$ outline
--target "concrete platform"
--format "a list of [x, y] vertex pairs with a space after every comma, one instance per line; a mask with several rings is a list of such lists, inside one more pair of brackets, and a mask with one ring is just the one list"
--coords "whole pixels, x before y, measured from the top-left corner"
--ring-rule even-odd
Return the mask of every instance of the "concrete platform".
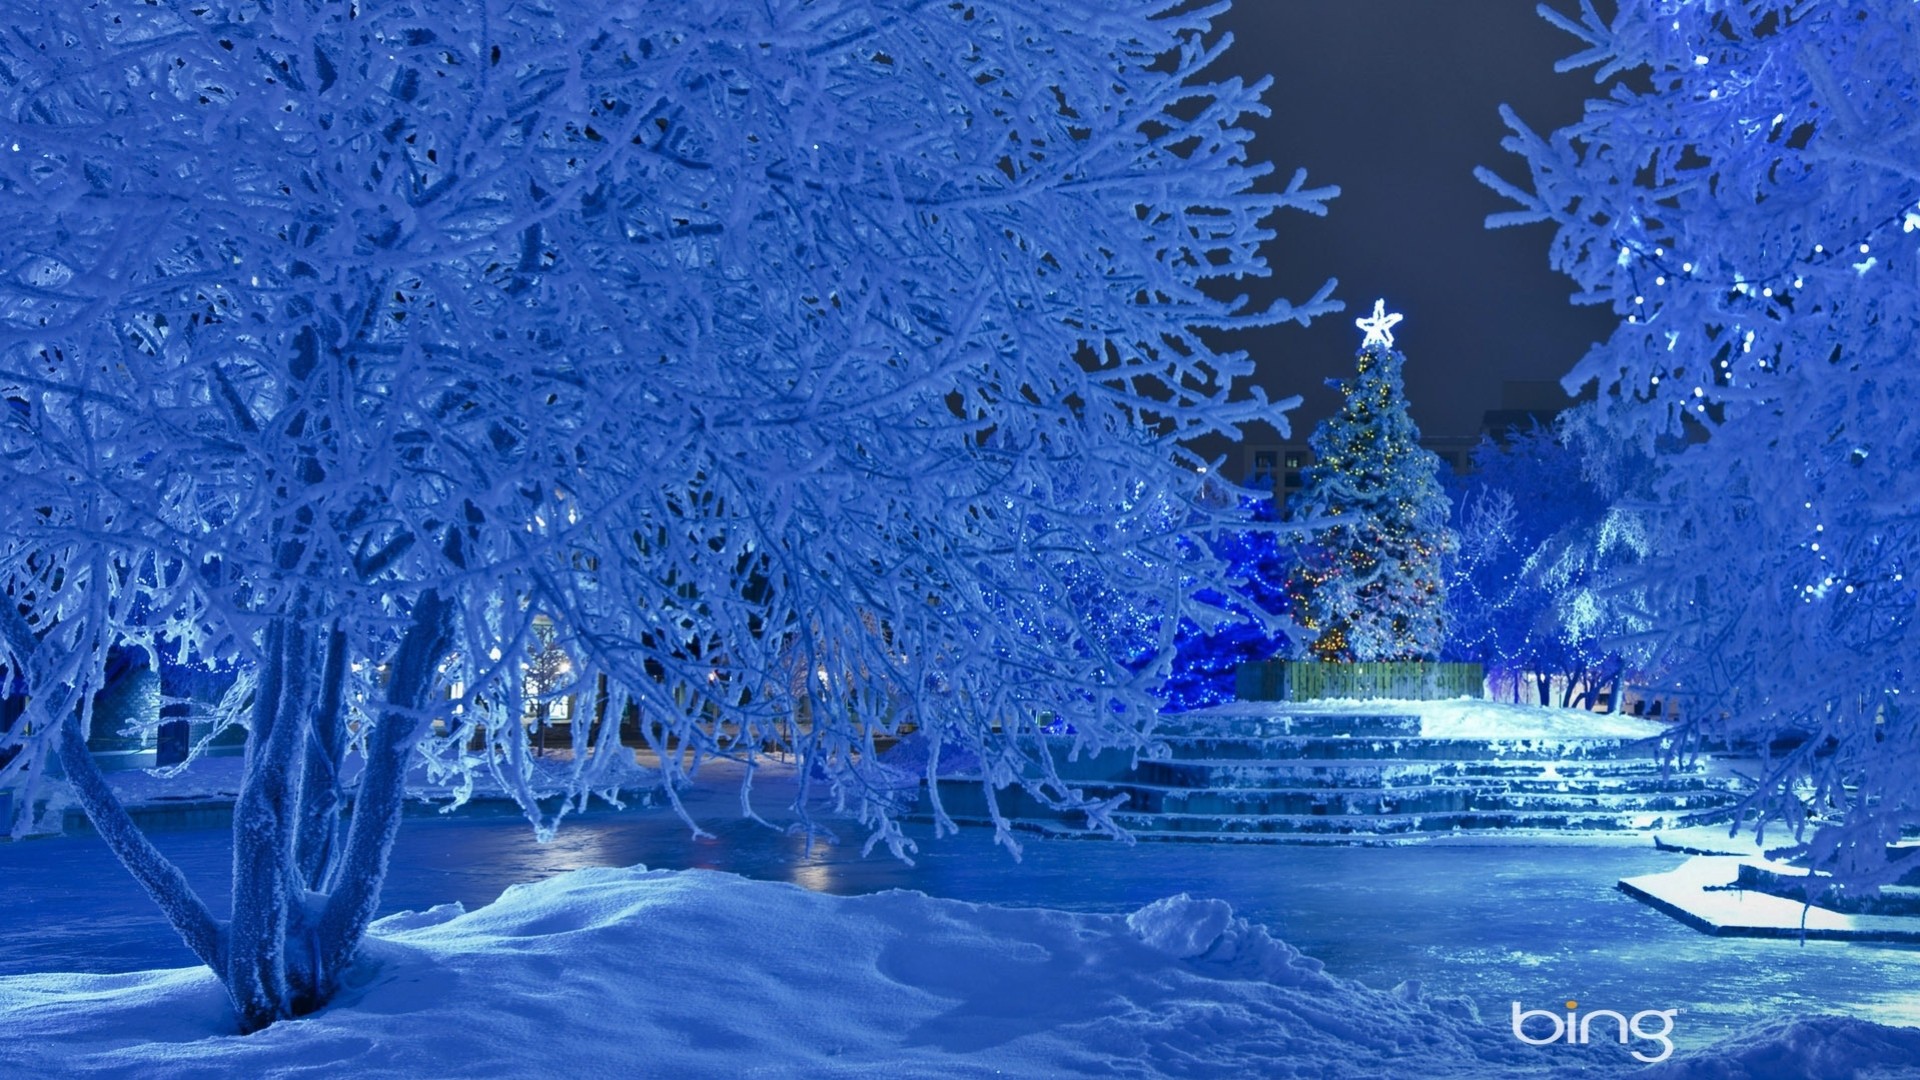
[[1760, 866], [1780, 872], [1793, 873], [1793, 868], [1740, 856], [1695, 856], [1673, 871], [1619, 880], [1618, 889], [1708, 935], [1884, 942], [1920, 943], [1920, 917], [1846, 914], [1748, 889], [1733, 888], [1743, 864]]

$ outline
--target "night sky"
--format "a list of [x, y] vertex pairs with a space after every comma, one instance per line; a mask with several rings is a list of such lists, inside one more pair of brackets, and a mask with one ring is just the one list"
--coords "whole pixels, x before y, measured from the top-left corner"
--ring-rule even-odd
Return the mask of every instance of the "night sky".
[[1276, 166], [1275, 185], [1304, 165], [1311, 185], [1337, 184], [1343, 191], [1324, 219], [1287, 211], [1272, 221], [1280, 236], [1267, 248], [1273, 283], [1252, 283], [1249, 292], [1304, 301], [1331, 275], [1348, 310], [1303, 329], [1294, 324], [1240, 337], [1271, 396], [1303, 395], [1306, 403], [1290, 414], [1294, 439], [1303, 439], [1338, 403], [1324, 379], [1348, 375], [1361, 338], [1352, 321], [1381, 297], [1405, 316], [1395, 340], [1406, 356], [1406, 385], [1414, 417], [1427, 435], [1476, 434], [1483, 410], [1498, 407], [1502, 379], [1559, 379], [1612, 324], [1606, 309], [1571, 307], [1572, 282], [1547, 266], [1548, 225], [1486, 231], [1485, 215], [1512, 207], [1472, 178], [1475, 165], [1487, 165], [1516, 183], [1525, 179], [1522, 162], [1498, 147], [1505, 130], [1496, 107], [1507, 102], [1541, 134], [1579, 118], [1582, 101], [1595, 91], [1590, 69], [1557, 75], [1553, 62], [1577, 50], [1578, 41], [1536, 16], [1534, 0], [1238, 0], [1223, 22], [1237, 39], [1223, 61], [1231, 73], [1275, 78], [1267, 100], [1274, 116], [1255, 124], [1254, 154]]

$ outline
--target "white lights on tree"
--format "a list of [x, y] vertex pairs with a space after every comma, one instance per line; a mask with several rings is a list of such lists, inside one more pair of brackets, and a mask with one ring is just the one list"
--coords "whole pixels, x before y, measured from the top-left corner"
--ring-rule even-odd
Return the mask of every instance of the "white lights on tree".
[[[1597, 64], [1603, 91], [1575, 124], [1542, 138], [1510, 113], [1506, 147], [1526, 159], [1529, 190], [1479, 174], [1521, 208], [1489, 219], [1489, 225], [1553, 222], [1553, 261], [1577, 282], [1576, 302], [1610, 304], [1621, 321], [1564, 382], [1597, 390], [1595, 446], [1652, 453], [1656, 475], [1632, 495], [1652, 530], [1649, 561], [1615, 582], [1658, 626], [1656, 659], [1697, 734], [1748, 740], [1771, 756], [1749, 809], [1760, 823], [1785, 821], [1813, 868], [1869, 884], [1892, 876], [1886, 846], [1920, 821], [1920, 717], [1902, 698], [1920, 668], [1915, 596], [1903, 573], [1920, 555], [1920, 534], [1910, 510], [1920, 499], [1910, 448], [1920, 444], [1920, 372], [1912, 363], [1920, 328], [1913, 287], [1920, 265], [1912, 246], [1888, 242], [1907, 221], [1920, 171], [1920, 133], [1911, 122], [1920, 80], [1911, 63], [1920, 11], [1910, 0], [1861, 0], [1846, 5], [1758, 0], [1739, 4], [1582, 5], [1577, 15], [1541, 12], [1584, 43], [1562, 69]], [[1713, 43], [1696, 56], [1675, 53], [1675, 39]], [[1688, 252], [1677, 277], [1661, 261], [1662, 251]], [[1819, 514], [1819, 544], [1808, 542], [1805, 510]], [[1654, 311], [1634, 311], [1638, 297], [1659, 301]]]
[[1419, 445], [1419, 432], [1408, 411], [1401, 374], [1403, 356], [1392, 348], [1391, 328], [1402, 316], [1386, 313], [1383, 300], [1376, 302], [1373, 315], [1355, 321], [1366, 335], [1356, 361], [1356, 377], [1339, 384], [1345, 398], [1339, 412], [1323, 421], [1309, 439], [1315, 459], [1291, 508], [1296, 520], [1313, 530], [1291, 578], [1296, 620], [1315, 635], [1309, 647], [1314, 656], [1327, 661], [1435, 659], [1444, 637], [1445, 587], [1442, 560], [1455, 541], [1447, 523], [1450, 509], [1437, 481], [1439, 458]]

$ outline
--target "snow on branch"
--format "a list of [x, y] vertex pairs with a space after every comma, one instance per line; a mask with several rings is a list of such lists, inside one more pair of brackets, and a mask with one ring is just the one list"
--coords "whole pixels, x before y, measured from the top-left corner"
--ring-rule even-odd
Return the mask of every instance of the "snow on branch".
[[[1173, 627], [1209, 566], [1181, 536], [1219, 508], [1181, 442], [1238, 429], [1251, 362], [1202, 334], [1337, 311], [1328, 291], [1261, 310], [1214, 294], [1217, 279], [1265, 275], [1271, 213], [1322, 210], [1332, 188], [1263, 189], [1244, 124], [1267, 87], [1205, 74], [1223, 47], [1214, 5], [836, 0], [800, 5], [454, 2], [276, 7], [26, 4], [0, 48], [0, 208], [11, 250], [0, 283], [0, 583], [18, 614], [0, 665], [31, 711], [0, 735], [8, 777], [37, 772], [62, 723], [127, 661], [235, 686], [221, 712], [250, 729], [229, 990], [250, 1027], [323, 1000], [376, 895], [406, 762], [422, 758], [459, 794], [481, 775], [518, 796], [543, 834], [595, 792], [619, 799], [640, 745], [666, 792], [707, 758], [793, 752], [896, 847], [899, 780], [875, 767], [877, 741], [911, 727], [974, 749], [995, 785], [1014, 784], [1106, 823], [1106, 808], [1059, 781], [1056, 749], [1140, 748], [1150, 738]], [[537, 738], [561, 698], [573, 707], [563, 766], [549, 766]], [[269, 964], [273, 926], [320, 941]], [[1102, 607], [1126, 583], [1126, 613]], [[306, 892], [336, 897], [313, 916]]]
[[1569, 375], [1566, 386], [1597, 385], [1597, 443], [1652, 455], [1657, 468], [1618, 493], [1636, 503], [1651, 554], [1624, 582], [1659, 631], [1658, 667], [1696, 734], [1789, 750], [1769, 760], [1751, 809], [1759, 821], [1785, 820], [1816, 864], [1866, 882], [1891, 874], [1884, 845], [1920, 822], [1920, 791], [1913, 783], [1912, 673], [1920, 671], [1912, 629], [1915, 495], [1912, 347], [1920, 330], [1920, 268], [1911, 234], [1920, 223], [1920, 137], [1911, 121], [1920, 15], [1910, 3], [1814, 4], [1771, 1], [1736, 5], [1623, 5], [1607, 25], [1585, 4], [1579, 21], [1547, 16], [1590, 46], [1568, 63], [1601, 61], [1607, 96], [1545, 142], [1515, 123], [1507, 146], [1527, 161], [1531, 192], [1488, 183], [1558, 226], [1549, 257], [1590, 300], [1611, 305], [1619, 324]]

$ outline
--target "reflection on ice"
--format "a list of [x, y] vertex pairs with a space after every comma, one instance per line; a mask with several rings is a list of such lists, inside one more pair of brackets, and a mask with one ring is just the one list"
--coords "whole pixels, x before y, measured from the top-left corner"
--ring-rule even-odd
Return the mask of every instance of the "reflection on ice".
[[837, 892], [833, 865], [829, 862], [819, 859], [800, 859], [789, 864], [786, 880], [816, 892], [829, 893]]

